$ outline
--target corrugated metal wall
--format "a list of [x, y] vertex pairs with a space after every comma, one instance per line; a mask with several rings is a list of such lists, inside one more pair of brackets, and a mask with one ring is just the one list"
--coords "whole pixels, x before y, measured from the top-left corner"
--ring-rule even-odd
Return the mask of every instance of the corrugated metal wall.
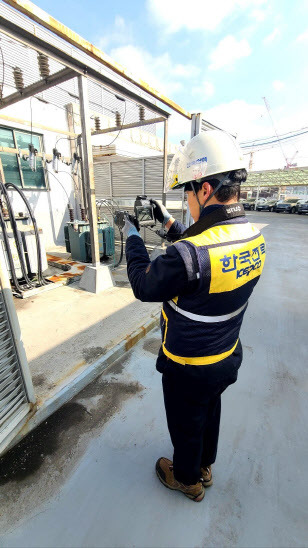
[[[160, 156], [142, 158], [125, 160], [118, 160], [107, 162], [94, 162], [95, 187], [97, 200], [105, 198], [113, 198], [116, 200], [126, 200], [127, 204], [119, 206], [133, 214], [133, 202], [138, 194], [145, 194], [153, 198], [158, 199], [162, 199], [163, 181], [163, 157]], [[174, 208], [170, 207], [168, 208], [173, 217], [182, 221], [183, 215], [181, 206], [183, 194], [183, 190], [179, 190], [168, 193], [167, 198], [169, 202], [176, 202]], [[145, 242], [150, 245], [159, 245], [161, 240], [156, 234], [146, 229], [142, 229]], [[102, 207], [101, 212], [111, 220], [110, 212], [106, 207]], [[173, 155], [168, 155], [168, 166], [169, 166]]]

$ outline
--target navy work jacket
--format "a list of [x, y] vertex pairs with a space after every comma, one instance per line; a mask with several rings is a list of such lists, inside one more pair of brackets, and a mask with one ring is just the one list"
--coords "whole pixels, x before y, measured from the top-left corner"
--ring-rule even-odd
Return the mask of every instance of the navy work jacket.
[[[197, 236], [182, 239], [167, 248], [165, 255], [161, 255], [151, 262], [143, 240], [135, 235], [128, 237], [126, 245], [126, 254], [128, 275], [135, 297], [141, 301], [152, 302], [163, 302], [161, 323], [162, 329], [162, 348], [165, 355], [177, 363], [196, 365], [204, 365], [218, 362], [228, 356], [235, 350], [248, 300], [261, 274], [265, 257], [265, 245], [264, 240], [258, 229], [249, 223], [244, 215], [217, 223]], [[185, 232], [186, 227], [175, 220], [169, 231], [176, 238]], [[222, 206], [214, 205], [205, 208], [201, 213], [202, 217]]]

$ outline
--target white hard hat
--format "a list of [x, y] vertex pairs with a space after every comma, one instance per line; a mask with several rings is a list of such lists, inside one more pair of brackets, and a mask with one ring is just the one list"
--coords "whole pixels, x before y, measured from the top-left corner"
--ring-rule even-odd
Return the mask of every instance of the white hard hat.
[[164, 191], [181, 187], [187, 183], [193, 181], [205, 180], [205, 178], [239, 169], [245, 168], [245, 164], [243, 154], [234, 137], [224, 131], [215, 129], [206, 131], [199, 134], [192, 138], [185, 146], [180, 148], [174, 156], [168, 170], [166, 183]]

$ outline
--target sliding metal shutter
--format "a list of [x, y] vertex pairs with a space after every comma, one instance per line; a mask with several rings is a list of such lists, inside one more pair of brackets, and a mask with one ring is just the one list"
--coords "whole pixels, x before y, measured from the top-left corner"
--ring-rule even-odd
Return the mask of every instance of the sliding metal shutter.
[[3, 256], [0, 252], [0, 454], [14, 437], [14, 430], [28, 414], [31, 408], [31, 403], [35, 403], [35, 398], [30, 374], [23, 346], [21, 341], [20, 330], [7, 274], [4, 265]]
[[94, 162], [94, 169], [95, 189], [95, 193], [96, 199], [111, 198], [111, 172], [110, 163], [102, 163]]
[[115, 162], [111, 162], [113, 198], [128, 198], [132, 197], [136, 198], [137, 195], [143, 194], [143, 164], [142, 159], [136, 159], [132, 160]]
[[2, 426], [8, 418], [27, 402], [27, 397], [20, 369], [20, 366], [14, 343], [11, 332], [11, 328], [4, 300], [3, 295], [1, 290], [0, 297], [0, 432]]
[[[145, 193], [148, 195], [158, 199], [162, 199], [163, 185], [163, 156], [153, 156], [145, 159]], [[167, 193], [167, 201], [180, 201], [182, 198], [182, 190], [173, 190]], [[167, 162], [167, 167], [169, 168], [173, 155], [168, 155]]]
[[[133, 204], [135, 199], [138, 194], [144, 194], [157, 199], [162, 199], [163, 185], [163, 155], [125, 160], [119, 160], [99, 162], [94, 162], [95, 189], [97, 199], [106, 198], [114, 198], [118, 200], [122, 199], [126, 200], [126, 204], [119, 206], [133, 214]], [[168, 208], [170, 212], [177, 220], [182, 221], [183, 217], [182, 210], [183, 189], [169, 191], [167, 195]], [[153, 246], [161, 244], [161, 239], [153, 232], [147, 229], [141, 229], [141, 234], [146, 244]], [[107, 208], [102, 207], [100, 212], [106, 215], [112, 224], [112, 219], [110, 212]], [[173, 155], [168, 155], [167, 164], [170, 165]], [[170, 207], [170, 202], [174, 202], [174, 207]]]

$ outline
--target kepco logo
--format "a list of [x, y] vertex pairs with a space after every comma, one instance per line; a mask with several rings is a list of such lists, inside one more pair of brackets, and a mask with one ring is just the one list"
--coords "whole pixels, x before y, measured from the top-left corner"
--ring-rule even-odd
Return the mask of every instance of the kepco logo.
[[207, 163], [207, 157], [202, 157], [204, 158], [200, 158], [195, 160], [188, 163], [187, 164], [187, 168], [191, 167], [191, 166], [200, 164], [205, 163]]

